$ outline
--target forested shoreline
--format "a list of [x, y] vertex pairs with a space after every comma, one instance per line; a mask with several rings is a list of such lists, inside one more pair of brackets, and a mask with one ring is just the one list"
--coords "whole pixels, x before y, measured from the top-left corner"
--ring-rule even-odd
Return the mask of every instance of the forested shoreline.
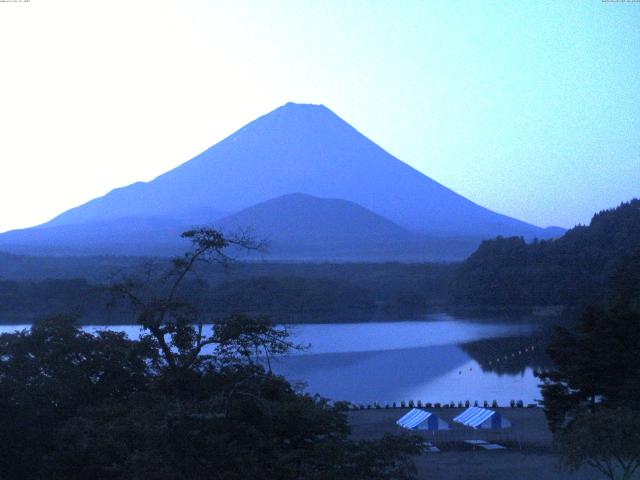
[[[447, 285], [455, 267], [451, 264], [238, 264], [228, 265], [225, 270], [203, 271], [197, 283], [191, 284], [199, 293], [196, 301], [209, 312], [212, 320], [236, 313], [267, 315], [275, 322], [287, 323], [369, 321], [380, 319], [394, 319], [413, 318], [431, 310], [444, 308], [447, 295]], [[31, 323], [54, 311], [78, 316], [80, 323], [103, 324], [127, 324], [135, 321], [129, 313], [111, 304], [110, 284], [106, 275], [101, 283], [93, 282], [85, 278], [55, 278], [37, 281], [31, 280], [0, 280], [0, 323]], [[138, 271], [132, 265], [123, 271], [129, 273]], [[146, 262], [138, 260], [141, 270], [148, 266]], [[112, 275], [112, 282], [119, 277]]]

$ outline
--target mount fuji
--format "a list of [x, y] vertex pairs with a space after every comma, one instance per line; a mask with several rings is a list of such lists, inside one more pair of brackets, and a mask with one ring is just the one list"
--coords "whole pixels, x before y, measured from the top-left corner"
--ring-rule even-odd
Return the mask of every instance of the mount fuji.
[[500, 235], [542, 239], [561, 235], [564, 230], [553, 227], [545, 229], [492, 211], [476, 204], [435, 181], [391, 155], [324, 106], [288, 103], [255, 120], [194, 158], [149, 182], [140, 182], [120, 188], [61, 214], [45, 224], [0, 235], [0, 249], [24, 253], [111, 254], [169, 254], [184, 246], [177, 238], [177, 233], [193, 225], [227, 226], [246, 222], [245, 227], [254, 229], [256, 236], [277, 234], [278, 257], [286, 258], [288, 248], [294, 258], [328, 259], [335, 258], [357, 258], [430, 260], [463, 258], [484, 239]]

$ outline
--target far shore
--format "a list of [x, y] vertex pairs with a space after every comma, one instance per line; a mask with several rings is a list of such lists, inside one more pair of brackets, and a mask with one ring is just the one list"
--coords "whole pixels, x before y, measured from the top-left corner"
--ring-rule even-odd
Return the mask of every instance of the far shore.
[[[326, 324], [366, 323], [387, 322], [406, 322], [411, 321], [424, 322], [439, 321], [438, 315], [447, 315], [452, 320], [499, 323], [524, 323], [533, 322], [542, 324], [553, 323], [561, 320], [566, 307], [558, 306], [497, 306], [492, 308], [484, 307], [460, 306], [440, 307], [423, 310], [394, 312], [376, 312], [349, 311], [334, 313], [309, 313], [278, 315], [263, 314], [259, 312], [242, 312], [250, 315], [257, 316], [265, 315], [273, 319], [274, 323], [285, 325]], [[136, 325], [133, 317], [128, 318], [124, 321], [117, 321], [116, 316], [100, 315], [88, 315], [78, 318], [78, 325], [84, 326], [117, 327]], [[11, 316], [11, 318], [0, 318], [0, 326], [14, 326], [28, 327], [48, 315], [41, 315], [37, 317], [31, 316]], [[228, 314], [220, 314], [219, 318], [224, 318]]]

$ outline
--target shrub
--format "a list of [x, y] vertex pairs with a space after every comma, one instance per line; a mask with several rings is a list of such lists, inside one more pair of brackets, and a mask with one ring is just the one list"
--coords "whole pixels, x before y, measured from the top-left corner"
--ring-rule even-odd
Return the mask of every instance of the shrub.
[[637, 478], [633, 473], [640, 468], [640, 412], [625, 408], [612, 409], [606, 408], [601, 408], [594, 412], [590, 411], [581, 412], [562, 432], [557, 432], [555, 436], [559, 443], [562, 463], [574, 471], [588, 464], [598, 470], [611, 480]]

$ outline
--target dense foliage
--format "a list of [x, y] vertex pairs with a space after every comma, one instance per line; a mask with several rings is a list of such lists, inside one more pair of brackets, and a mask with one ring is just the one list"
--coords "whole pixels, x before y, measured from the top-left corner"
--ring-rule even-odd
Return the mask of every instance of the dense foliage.
[[[441, 306], [446, 299], [448, 284], [453, 265], [427, 264], [248, 264], [237, 263], [227, 270], [208, 265], [198, 265], [199, 294], [190, 300], [199, 303], [211, 313], [213, 318], [222, 318], [231, 314], [242, 312], [268, 316], [277, 322], [338, 321], [369, 320], [373, 318], [390, 318], [409, 317], [424, 313], [428, 308]], [[109, 324], [132, 323], [134, 319], [129, 312], [117, 308], [105, 309], [109, 301], [109, 286], [105, 283], [93, 283], [84, 278], [66, 278], [58, 271], [59, 278], [41, 281], [11, 280], [0, 280], [0, 323], [32, 322], [52, 312], [62, 312], [81, 316], [84, 321]], [[152, 264], [160, 271], [168, 266], [165, 260], [138, 260], [136, 264], [122, 269], [128, 275], [146, 274]], [[70, 269], [67, 274], [82, 274], [81, 269]], [[44, 265], [53, 260], [43, 258]]]
[[547, 351], [556, 368], [540, 375], [544, 382], [542, 387], [543, 403], [549, 424], [563, 450], [563, 458], [569, 466], [576, 468], [585, 463], [593, 466], [611, 479], [620, 478], [629, 479], [640, 465], [640, 438], [637, 433], [640, 426], [640, 308], [640, 254], [626, 258], [612, 276], [604, 303], [606, 307], [589, 307], [571, 327], [558, 328], [552, 337]]
[[547, 383], [543, 386], [544, 404], [551, 427], [554, 431], [564, 426], [566, 421], [576, 416], [586, 408], [597, 404], [613, 406], [629, 406], [640, 410], [640, 314], [626, 311], [611, 310], [605, 311], [598, 308], [589, 308], [571, 328], [560, 328], [552, 338], [547, 352], [556, 366], [556, 370], [544, 373], [543, 378]]
[[105, 320], [108, 318], [109, 312], [105, 308], [109, 300], [109, 292], [105, 286], [89, 284], [85, 279], [52, 279], [35, 282], [19, 282], [11, 280], [0, 280], [0, 323], [30, 323], [55, 312], [62, 312], [72, 315], [78, 315], [82, 314]]
[[597, 410], [586, 412], [576, 419], [571, 426], [559, 435], [562, 452], [563, 463], [571, 469], [575, 470], [586, 464], [591, 466], [610, 479], [631, 480], [640, 466], [640, 414], [636, 411], [625, 408], [610, 409], [605, 407]]
[[[5, 479], [87, 479], [191, 479], [195, 478], [260, 479], [408, 478], [412, 470], [410, 456], [420, 452], [420, 443], [410, 437], [374, 442], [358, 442], [348, 439], [348, 427], [340, 406], [297, 392], [282, 378], [268, 373], [259, 365], [243, 357], [223, 356], [204, 366], [171, 372], [151, 339], [132, 341], [118, 333], [106, 332], [91, 335], [76, 328], [72, 319], [61, 317], [48, 319], [21, 333], [0, 335], [0, 438], [4, 446], [0, 453], [0, 468]], [[231, 349], [240, 336], [250, 330], [242, 320], [228, 332], [220, 331], [217, 336]]]
[[521, 238], [500, 238], [485, 242], [458, 268], [452, 283], [450, 296], [452, 303], [474, 305], [577, 305], [582, 306], [601, 301], [610, 275], [622, 263], [626, 256], [634, 252], [640, 252], [640, 199], [621, 204], [617, 209], [600, 212], [594, 216], [589, 226], [579, 226], [572, 229], [559, 239], [546, 241], [538, 241], [528, 244]]
[[[186, 232], [195, 249], [174, 260], [170, 269], [160, 272], [149, 270], [146, 277], [127, 277], [112, 286], [114, 297], [130, 305], [142, 330], [139, 341], [114, 332], [87, 333], [78, 328], [71, 317], [51, 317], [24, 331], [0, 336], [0, 470], [5, 479], [195, 479], [380, 479], [410, 479], [415, 470], [411, 457], [423, 451], [419, 437], [406, 436], [359, 442], [350, 438], [344, 405], [296, 391], [285, 379], [270, 372], [269, 359], [297, 347], [289, 342], [286, 329], [275, 327], [266, 319], [235, 315], [215, 324], [212, 331], [202, 326], [204, 312], [188, 301], [199, 293], [198, 282], [187, 282], [195, 264], [207, 258], [222, 259], [224, 249], [234, 242], [211, 230]], [[239, 244], [251, 248], [251, 243], [240, 239]]]

